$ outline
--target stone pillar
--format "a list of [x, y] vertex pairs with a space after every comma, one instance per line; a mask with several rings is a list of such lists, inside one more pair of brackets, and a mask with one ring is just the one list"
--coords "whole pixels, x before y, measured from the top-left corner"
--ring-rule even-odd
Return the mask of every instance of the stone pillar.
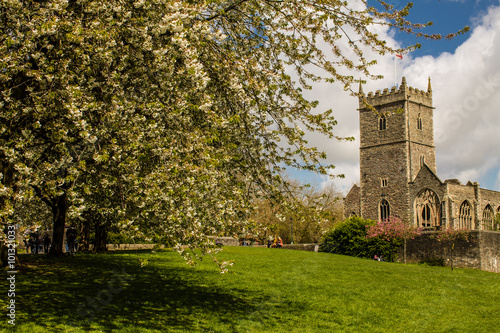
[[473, 182], [474, 192], [474, 229], [479, 230], [481, 229], [482, 215], [482, 210], [480, 206], [481, 204], [481, 196], [479, 184], [478, 182]]
[[448, 211], [447, 213], [449, 217], [448, 222], [448, 227], [454, 229], [456, 229], [456, 221], [455, 223], [456, 217], [454, 213], [455, 212], [454, 201], [451, 199], [449, 199], [448, 202]]

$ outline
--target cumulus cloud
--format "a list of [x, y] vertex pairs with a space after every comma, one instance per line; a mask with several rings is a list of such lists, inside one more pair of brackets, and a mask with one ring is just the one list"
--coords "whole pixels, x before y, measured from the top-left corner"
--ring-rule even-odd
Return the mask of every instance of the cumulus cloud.
[[[465, 184], [468, 180], [480, 182], [481, 186], [500, 191], [500, 61], [500, 7], [492, 7], [477, 23], [469, 35], [468, 39], [452, 53], [444, 53], [436, 57], [428, 56], [413, 58], [409, 55], [397, 63], [397, 82], [401, 81], [401, 76], [405, 76], [409, 85], [421, 89], [426, 89], [428, 76], [432, 81], [434, 112], [434, 123], [438, 176], [443, 180], [450, 178], [458, 178]], [[309, 140], [311, 144], [317, 146], [328, 153], [328, 163], [336, 165], [335, 174], [342, 173], [347, 177], [343, 179], [326, 180], [335, 182], [336, 186], [345, 194], [353, 184], [359, 182], [359, 131], [358, 100], [338, 86], [325, 84], [316, 84], [307, 97], [318, 100], [321, 109], [332, 108], [338, 121], [338, 125], [335, 134], [341, 136], [355, 136], [355, 142], [336, 142], [314, 134], [310, 135]], [[373, 73], [386, 75], [384, 79], [368, 82], [363, 88], [365, 92], [380, 90], [394, 86], [394, 59], [391, 55], [382, 57], [371, 53], [371, 59], [378, 59], [378, 65], [373, 69]], [[380, 30], [378, 35], [394, 45], [398, 44], [388, 30]]]
[[414, 85], [423, 87], [429, 75], [432, 79], [434, 104], [435, 108], [434, 120], [438, 175], [442, 178], [459, 178], [462, 182], [479, 181], [483, 187], [500, 190], [498, 184], [488, 179], [487, 174], [494, 170], [500, 170], [500, 113], [498, 109], [500, 102], [500, 64], [497, 60], [500, 56], [500, 7], [495, 7], [490, 9], [463, 44], [459, 46], [453, 54], [445, 53], [435, 58], [429, 56], [414, 59], [410, 65], [403, 72]]

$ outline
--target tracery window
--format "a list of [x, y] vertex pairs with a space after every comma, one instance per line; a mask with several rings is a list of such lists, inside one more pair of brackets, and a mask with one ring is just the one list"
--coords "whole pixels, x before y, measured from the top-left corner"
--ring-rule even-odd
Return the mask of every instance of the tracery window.
[[436, 193], [429, 189], [423, 189], [420, 193], [415, 199], [414, 205], [415, 213], [415, 220], [418, 227], [427, 228], [438, 228], [441, 224], [441, 208], [440, 201]]
[[459, 217], [459, 223], [458, 227], [461, 229], [469, 229], [469, 231], [472, 227], [472, 209], [470, 204], [466, 201], [465, 201], [461, 204], [460, 208]]
[[494, 213], [492, 207], [489, 205], [487, 205], [483, 211], [482, 224], [482, 229], [485, 230], [493, 230], [494, 224]]
[[387, 128], [387, 124], [386, 117], [383, 115], [381, 115], [379, 119], [379, 130], [385, 130]]
[[381, 181], [381, 187], [387, 187], [388, 185], [388, 179], [386, 178], [382, 178]]
[[390, 206], [387, 200], [383, 199], [380, 204], [380, 220], [382, 221], [388, 219], [390, 215]]

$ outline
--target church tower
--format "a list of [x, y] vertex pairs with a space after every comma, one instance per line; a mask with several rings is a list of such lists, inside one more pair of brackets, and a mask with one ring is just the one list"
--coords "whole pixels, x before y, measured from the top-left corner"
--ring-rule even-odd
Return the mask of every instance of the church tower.
[[416, 89], [408, 86], [404, 77], [399, 88], [386, 89], [365, 95], [360, 84], [359, 91], [360, 141], [360, 192], [359, 213], [363, 218], [377, 220], [384, 219], [391, 215], [396, 215], [406, 221], [411, 221], [412, 207], [413, 203], [410, 197], [409, 183], [413, 181], [424, 163], [432, 172], [436, 173], [436, 163], [433, 130], [433, 113], [431, 84], [429, 79], [427, 91]]

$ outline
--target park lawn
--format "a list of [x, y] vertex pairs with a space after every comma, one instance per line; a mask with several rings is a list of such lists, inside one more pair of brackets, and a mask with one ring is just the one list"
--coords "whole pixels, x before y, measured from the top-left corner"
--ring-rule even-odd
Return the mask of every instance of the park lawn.
[[[383, 262], [330, 254], [278, 249], [243, 247], [227, 247], [217, 257], [236, 261], [229, 273], [221, 275], [210, 257], [206, 258], [195, 267], [188, 266], [178, 254], [172, 251], [148, 252], [115, 252], [98, 255], [79, 255], [57, 259], [31, 255], [21, 255], [21, 268], [16, 279], [16, 331], [23, 332], [301, 332], [500, 332], [500, 274], [468, 269], [457, 269]], [[7, 291], [4, 282], [0, 304], [5, 312], [7, 301]], [[7, 331], [10, 327], [5, 316], [0, 322], [0, 331]], [[141, 267], [140, 260], [148, 259], [148, 264]]]

